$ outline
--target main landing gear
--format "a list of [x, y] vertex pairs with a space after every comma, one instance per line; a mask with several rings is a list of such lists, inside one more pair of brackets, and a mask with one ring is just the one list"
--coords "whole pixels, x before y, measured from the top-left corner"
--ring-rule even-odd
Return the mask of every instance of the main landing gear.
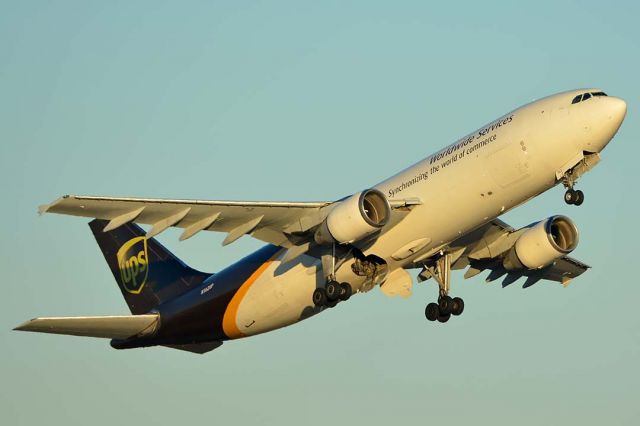
[[320, 287], [315, 289], [312, 297], [314, 305], [320, 307], [324, 306], [333, 307], [340, 301], [347, 301], [351, 296], [353, 291], [351, 285], [345, 282], [340, 283], [331, 279], [324, 288]]
[[436, 321], [443, 323], [447, 322], [452, 315], [458, 316], [464, 311], [464, 300], [458, 297], [452, 298], [449, 296], [439, 297], [438, 303], [429, 303], [425, 309], [425, 317], [430, 321]]
[[326, 250], [321, 256], [322, 268], [325, 278], [326, 284], [324, 288], [320, 287], [315, 289], [312, 296], [312, 300], [315, 306], [320, 307], [335, 307], [339, 301], [345, 301], [349, 299], [353, 292], [352, 286], [347, 282], [340, 283], [335, 280], [336, 260], [336, 248], [334, 243], [330, 251]]
[[425, 267], [425, 273], [429, 276], [433, 277], [439, 286], [439, 297], [437, 303], [429, 303], [425, 309], [425, 317], [430, 321], [437, 321], [441, 323], [445, 323], [450, 319], [452, 315], [457, 316], [461, 315], [464, 310], [464, 300], [458, 297], [453, 298], [449, 296], [450, 285], [451, 257], [450, 253], [442, 253], [440, 257], [436, 262], [435, 267]]

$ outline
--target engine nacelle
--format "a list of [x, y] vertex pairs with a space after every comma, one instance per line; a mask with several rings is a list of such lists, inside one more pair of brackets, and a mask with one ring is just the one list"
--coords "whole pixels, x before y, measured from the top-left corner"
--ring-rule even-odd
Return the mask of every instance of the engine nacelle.
[[337, 204], [329, 213], [314, 235], [315, 241], [319, 244], [336, 243], [345, 244], [360, 240], [382, 228], [389, 220], [391, 208], [384, 194], [375, 189], [368, 189], [347, 198]]
[[536, 224], [522, 233], [513, 246], [509, 251], [503, 261], [503, 265], [508, 271], [526, 269], [533, 270], [542, 268], [574, 250], [578, 243], [578, 231], [572, 220], [567, 217], [558, 215], [551, 217]]

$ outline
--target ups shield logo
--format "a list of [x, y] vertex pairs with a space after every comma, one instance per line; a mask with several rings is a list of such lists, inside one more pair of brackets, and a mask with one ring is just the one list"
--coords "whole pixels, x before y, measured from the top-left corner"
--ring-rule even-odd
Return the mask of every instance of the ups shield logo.
[[147, 242], [146, 237], [137, 237], [128, 241], [118, 250], [117, 255], [118, 266], [120, 270], [122, 286], [128, 292], [134, 294], [139, 294], [142, 290], [146, 282], [148, 275], [148, 265]]

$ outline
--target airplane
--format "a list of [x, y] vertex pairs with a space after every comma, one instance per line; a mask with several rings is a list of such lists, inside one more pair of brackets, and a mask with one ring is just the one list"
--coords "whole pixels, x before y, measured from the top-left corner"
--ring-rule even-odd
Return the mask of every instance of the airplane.
[[[365, 293], [378, 286], [386, 296], [410, 297], [413, 279], [408, 270], [418, 270], [417, 282], [432, 279], [439, 286], [438, 299], [425, 305], [426, 320], [444, 323], [464, 311], [464, 300], [451, 295], [451, 271], [465, 269], [464, 279], [489, 271], [487, 282], [502, 278], [503, 287], [523, 278], [525, 288], [547, 279], [566, 285], [591, 267], [568, 255], [578, 246], [578, 228], [568, 216], [554, 215], [517, 229], [497, 218], [561, 183], [565, 187], [564, 202], [579, 207], [586, 196], [575, 188], [579, 178], [599, 163], [602, 151], [618, 131], [626, 115], [626, 101], [595, 88], [565, 91], [524, 105], [479, 128], [450, 145], [372, 187], [333, 202], [272, 202], [126, 198], [66, 195], [39, 209], [40, 213], [55, 213], [93, 218], [89, 226], [133, 315], [36, 318], [19, 325], [16, 330], [107, 338], [114, 349], [162, 346], [203, 354], [230, 340], [251, 336], [288, 326], [345, 302], [355, 293]], [[226, 232], [222, 245], [229, 245], [246, 234], [269, 244], [217, 273], [204, 273], [189, 267], [156, 240], [155, 236], [171, 227], [182, 228], [181, 242], [203, 231]], [[146, 231], [137, 224], [151, 225]]]

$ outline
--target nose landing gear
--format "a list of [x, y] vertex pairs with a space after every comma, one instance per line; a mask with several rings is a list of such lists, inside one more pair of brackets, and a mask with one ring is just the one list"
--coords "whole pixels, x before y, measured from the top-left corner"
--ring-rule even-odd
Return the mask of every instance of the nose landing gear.
[[574, 190], [573, 188], [569, 188], [565, 193], [564, 198], [565, 202], [570, 205], [574, 205], [579, 206], [583, 203], [584, 199], [584, 193], [580, 190]]
[[445, 323], [453, 316], [460, 316], [464, 310], [464, 300], [458, 297], [449, 297], [451, 262], [451, 254], [447, 253], [443, 253], [437, 261], [435, 267], [425, 267], [423, 274], [433, 277], [439, 286], [439, 294], [438, 303], [429, 303], [425, 309], [425, 317], [430, 321], [437, 321], [441, 323]]
[[567, 204], [579, 206], [584, 202], [585, 197], [583, 192], [579, 190], [575, 190], [574, 187], [580, 177], [593, 168], [600, 160], [599, 153], [590, 153], [584, 152], [584, 157], [574, 166], [565, 172], [559, 179], [567, 190], [564, 195], [564, 199]]

